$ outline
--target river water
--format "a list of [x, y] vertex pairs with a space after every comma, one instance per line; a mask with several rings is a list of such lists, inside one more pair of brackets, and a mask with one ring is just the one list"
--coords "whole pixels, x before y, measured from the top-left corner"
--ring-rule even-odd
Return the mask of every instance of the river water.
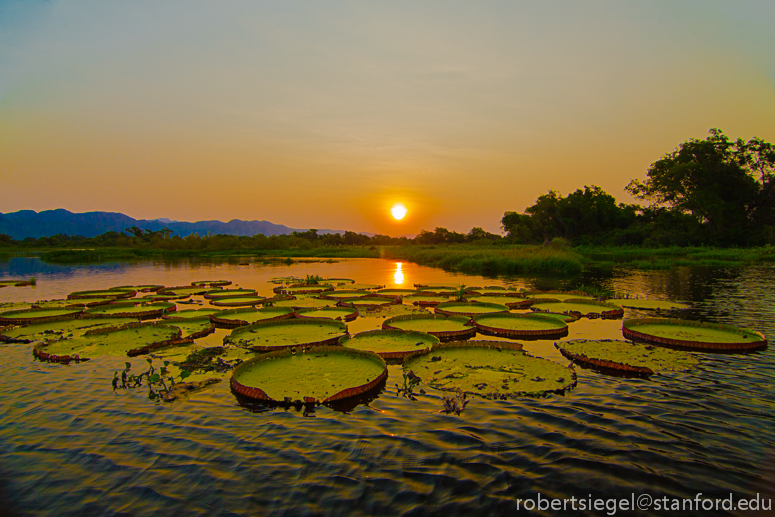
[[[0, 515], [473, 515], [515, 515], [548, 498], [567, 498], [566, 511], [602, 500], [600, 510], [571, 513], [595, 515], [624, 514], [621, 501], [612, 514], [611, 498], [643, 503], [642, 515], [659, 515], [657, 499], [704, 498], [761, 499], [760, 515], [775, 492], [775, 358], [772, 349], [748, 354], [697, 353], [699, 367], [691, 372], [657, 374], [648, 379], [615, 377], [577, 367], [578, 386], [562, 395], [504, 401], [474, 399], [460, 416], [440, 414], [442, 392], [429, 389], [415, 401], [399, 396], [394, 385], [402, 379], [400, 366], [390, 366], [388, 384], [378, 397], [344, 412], [322, 406], [312, 413], [241, 406], [225, 382], [175, 403], [151, 402], [143, 390], [112, 392], [109, 381], [124, 361], [108, 357], [66, 366], [37, 362], [31, 354], [31, 345], [2, 344], [0, 350]], [[316, 274], [396, 287], [410, 287], [417, 282], [565, 289], [591, 284], [639, 296], [691, 302], [694, 307], [683, 317], [743, 326], [775, 337], [775, 268], [766, 265], [741, 268], [678, 268], [668, 271], [594, 270], [579, 278], [516, 277], [489, 279], [380, 259], [296, 262], [292, 265], [201, 261], [119, 263], [72, 267], [47, 265], [31, 257], [0, 262], [0, 279], [37, 277], [37, 286], [0, 288], [0, 302], [62, 298], [72, 291], [130, 284], [185, 285], [197, 280], [227, 279], [270, 296], [272, 276]], [[621, 320], [581, 320], [571, 324], [568, 338], [621, 338]], [[529, 353], [568, 365], [549, 340], [522, 342]], [[380, 319], [359, 318], [348, 325], [352, 333], [379, 327]], [[724, 514], [723, 505], [710, 511], [685, 506], [681, 514]], [[206, 343], [216, 345], [228, 331], [217, 331]], [[645, 315], [631, 310], [624, 317]]]

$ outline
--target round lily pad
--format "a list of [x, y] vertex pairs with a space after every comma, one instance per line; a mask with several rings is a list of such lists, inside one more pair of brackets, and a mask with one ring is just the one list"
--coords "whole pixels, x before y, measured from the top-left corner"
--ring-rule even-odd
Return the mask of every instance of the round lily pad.
[[650, 345], [637, 344], [625, 341], [613, 340], [587, 340], [581, 339], [555, 343], [555, 347], [566, 357], [581, 364], [599, 368], [615, 370], [642, 375], [650, 375], [657, 371], [667, 370], [676, 371], [686, 371], [695, 367], [698, 363], [697, 359], [685, 352], [667, 349]]
[[528, 297], [538, 300], [555, 300], [564, 301], [572, 299], [576, 300], [595, 300], [596, 298], [582, 291], [527, 291], [522, 294]]
[[337, 300], [329, 300], [311, 297], [284, 297], [282, 298], [268, 299], [267, 301], [272, 303], [273, 307], [287, 307], [295, 309], [306, 308], [316, 308], [336, 306]]
[[141, 319], [150, 319], [162, 317], [162, 315], [175, 309], [175, 304], [168, 302], [156, 302], [149, 304], [113, 304], [87, 309], [86, 314], [95, 317], [108, 317], [112, 318], [119, 317], [129, 317]]
[[450, 316], [464, 316], [473, 317], [474, 315], [488, 313], [508, 313], [509, 309], [506, 305], [491, 303], [463, 302], [446, 302], [436, 305], [434, 309], [435, 313]]
[[191, 297], [187, 294], [176, 295], [171, 293], [163, 294], [154, 293], [144, 296], [138, 299], [144, 302], [164, 301], [177, 300], [181, 300]]
[[297, 284], [285, 287], [280, 286], [273, 289], [276, 294], [286, 294], [290, 295], [305, 294], [318, 294], [326, 291], [330, 291], [334, 290], [334, 286], [327, 284], [318, 284], [302, 285]]
[[228, 280], [206, 280], [204, 281], [196, 281], [191, 283], [192, 286], [199, 287], [220, 287], [230, 285], [233, 283]]
[[473, 324], [480, 333], [491, 335], [512, 338], [528, 338], [541, 339], [562, 337], [568, 334], [568, 325], [554, 317], [545, 317], [538, 314], [518, 314], [508, 313], [506, 314], [485, 314], [477, 315], [472, 318]]
[[347, 298], [355, 298], [367, 296], [371, 295], [370, 291], [360, 290], [352, 290], [348, 289], [346, 290], [337, 290], [320, 293], [319, 297], [323, 299], [339, 300]]
[[262, 296], [237, 296], [235, 297], [220, 297], [212, 299], [210, 303], [214, 306], [223, 307], [240, 307], [260, 305], [266, 302], [267, 298]]
[[157, 291], [157, 294], [162, 295], [184, 296], [186, 297], [194, 295], [201, 295], [206, 293], [210, 288], [202, 286], [200, 287], [190, 286], [186, 286], [166, 287]]
[[0, 313], [0, 324], [10, 324], [19, 325], [28, 324], [45, 321], [54, 321], [64, 319], [70, 319], [82, 313], [83, 308], [45, 308], [37, 309], [27, 309], [8, 311]]
[[0, 341], [29, 343], [35, 341], [53, 341], [81, 336], [87, 331], [96, 328], [118, 326], [138, 321], [136, 319], [124, 318], [113, 318], [109, 319], [99, 318], [73, 318], [61, 320], [51, 321], [4, 329], [0, 335]]
[[447, 302], [451, 299], [447, 296], [443, 296], [425, 292], [418, 292], [420, 293], [404, 296], [403, 301], [415, 305], [422, 307], [434, 307], [441, 303]]
[[576, 375], [574, 370], [548, 360], [531, 356], [522, 351], [520, 344], [501, 341], [468, 341], [442, 344], [435, 346], [431, 353], [407, 358], [404, 363], [404, 370], [413, 372], [426, 384], [434, 388], [444, 390], [454, 390], [459, 389], [466, 393], [479, 395], [486, 398], [503, 399], [521, 396], [538, 396], [553, 392], [563, 392], [576, 384]]
[[179, 328], [158, 322], [150, 323], [132, 323], [117, 327], [101, 328], [90, 330], [80, 337], [55, 341], [48, 344], [39, 344], [35, 346], [33, 352], [35, 356], [41, 360], [66, 363], [72, 361], [82, 361], [102, 355], [126, 355], [130, 357], [147, 353], [159, 348], [180, 342], [182, 332]]
[[231, 310], [220, 311], [216, 314], [210, 315], [210, 321], [215, 324], [218, 328], [235, 328], [247, 325], [261, 321], [288, 319], [294, 317], [294, 309], [285, 307], [266, 307], [261, 309], [249, 308], [243, 308]]
[[24, 286], [35, 285], [35, 281], [31, 280], [12, 279], [10, 280], [0, 280], [0, 288], [4, 287], [13, 286]]
[[465, 292], [473, 294], [484, 295], [492, 293], [497, 294], [506, 294], [513, 291], [507, 291], [506, 287], [498, 286], [489, 286], [481, 287], [475, 286], [465, 287]]
[[215, 325], [208, 319], [203, 319], [193, 319], [173, 321], [167, 322], [171, 325], [177, 327], [181, 330], [181, 335], [183, 339], [198, 339], [207, 336], [215, 331]]
[[239, 288], [233, 289], [220, 289], [210, 290], [204, 293], [204, 298], [209, 299], [227, 298], [231, 298], [241, 296], [258, 296], [257, 291], [253, 289]]
[[314, 308], [298, 309], [296, 312], [296, 316], [300, 318], [329, 318], [348, 322], [356, 319], [359, 313], [356, 309], [347, 307], [323, 307], [319, 308]]
[[571, 314], [580, 317], [585, 317], [592, 318], [601, 317], [605, 319], [617, 318], [623, 316], [624, 311], [622, 307], [609, 303], [583, 299], [571, 299], [563, 301], [549, 300], [534, 302], [530, 307], [531, 310], [541, 312], [553, 312]]
[[104, 298], [108, 297], [115, 298], [130, 298], [135, 296], [136, 291], [132, 290], [106, 289], [108, 290], [77, 291], [69, 294], [67, 298], [70, 299], [95, 298]]
[[233, 330], [231, 334], [224, 339], [224, 344], [232, 344], [239, 347], [246, 348], [259, 352], [267, 352], [289, 347], [301, 346], [306, 347], [330, 345], [336, 344], [339, 338], [347, 334], [347, 326], [343, 322], [322, 318], [300, 318], [259, 322]]
[[410, 354], [420, 352], [429, 352], [432, 346], [439, 344], [439, 339], [434, 336], [422, 332], [397, 330], [374, 330], [359, 333], [351, 337], [341, 337], [338, 344], [348, 348], [373, 352], [379, 355], [384, 359], [400, 359]]
[[446, 316], [438, 314], [414, 314], [393, 317], [385, 320], [382, 325], [382, 329], [394, 329], [408, 331], [417, 331], [427, 333], [436, 337], [441, 341], [458, 340], [464, 340], [476, 335], [476, 328], [469, 324], [470, 318], [466, 316]]
[[35, 302], [31, 308], [45, 308], [49, 309], [54, 308], [83, 308], [104, 305], [115, 301], [115, 298], [87, 298], [83, 299], [75, 299], [71, 300], [63, 299], [58, 299]]
[[325, 280], [324, 278], [324, 283], [333, 285], [337, 285], [354, 284], [356, 280], [344, 278], [326, 278]]
[[372, 290], [381, 289], [386, 286], [378, 284], [358, 283], [354, 283], [346, 286], [348, 289], [367, 290]]
[[129, 291], [134, 291], [138, 293], [143, 292], [154, 292], [164, 288], [164, 285], [152, 284], [147, 284], [143, 285], [139, 285], [135, 286], [129, 285], [112, 287], [108, 290]]
[[289, 350], [282, 350], [254, 358], [235, 368], [231, 380], [231, 387], [234, 392], [250, 398], [269, 402], [304, 403], [325, 403], [360, 395], [377, 387], [387, 376], [387, 368], [383, 359], [372, 353], [338, 347], [319, 347], [305, 352], [294, 353]]
[[390, 305], [393, 304], [401, 304], [399, 296], [394, 298], [372, 295], [368, 296], [355, 298], [348, 298], [340, 299], [339, 304], [341, 306], [346, 306], [364, 309]]
[[631, 340], [690, 349], [722, 351], [736, 351], [760, 349], [767, 347], [767, 340], [765, 336], [758, 332], [727, 325], [708, 323], [677, 319], [645, 318], [639, 319], [625, 320], [622, 330], [624, 337]]
[[515, 295], [495, 295], [489, 294], [487, 295], [465, 295], [465, 301], [484, 303], [496, 303], [505, 305], [510, 309], [525, 309], [530, 307], [534, 303], [533, 299], [526, 298]]
[[182, 321], [202, 319], [210, 321], [210, 316], [225, 312], [219, 309], [209, 308], [202, 308], [198, 309], [189, 309], [180, 311], [176, 311], [172, 313], [163, 315], [162, 319], [172, 322], [175, 321]]
[[459, 287], [458, 284], [448, 283], [417, 283], [413, 286], [421, 290], [443, 289], [452, 289], [456, 290]]
[[418, 293], [418, 291], [414, 289], [380, 289], [375, 292], [375, 294], [379, 295], [395, 297], [396, 296], [400, 296], [402, 297]]
[[679, 310], [691, 308], [690, 306], [682, 303], [665, 300], [632, 299], [609, 299], [608, 302], [615, 303], [625, 308], [645, 310], [653, 310], [657, 311], [662, 310]]

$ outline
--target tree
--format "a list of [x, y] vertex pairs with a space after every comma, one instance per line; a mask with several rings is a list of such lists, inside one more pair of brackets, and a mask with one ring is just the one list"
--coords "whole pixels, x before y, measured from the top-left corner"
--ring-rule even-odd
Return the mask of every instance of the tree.
[[762, 234], [762, 226], [775, 224], [775, 150], [772, 145], [757, 138], [745, 142], [741, 138], [733, 142], [721, 130], [713, 128], [705, 140], [691, 139], [650, 165], [644, 182], [634, 179], [624, 189], [637, 198], [650, 201], [650, 208], [664, 207], [676, 212], [690, 215], [700, 224], [705, 242], [718, 245], [749, 244]]

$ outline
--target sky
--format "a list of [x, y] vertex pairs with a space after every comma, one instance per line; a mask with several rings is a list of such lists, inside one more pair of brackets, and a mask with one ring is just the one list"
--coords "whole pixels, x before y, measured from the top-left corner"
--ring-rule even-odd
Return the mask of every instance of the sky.
[[[710, 128], [719, 127], [730, 137], [775, 139], [775, 1], [545, 1], [461, 2], [223, 1], [0, 1], [0, 211], [66, 209], [74, 212], [101, 211], [121, 212], [138, 219], [211, 220], [266, 220], [296, 228], [321, 228], [405, 236], [440, 227], [464, 233], [476, 226], [497, 234], [504, 211], [522, 211], [551, 189], [565, 195], [585, 185], [598, 185], [624, 203], [634, 201], [622, 190], [632, 178], [644, 179], [648, 166], [689, 138], [704, 138]], [[390, 218], [390, 206], [402, 201], [409, 213], [400, 223]]]

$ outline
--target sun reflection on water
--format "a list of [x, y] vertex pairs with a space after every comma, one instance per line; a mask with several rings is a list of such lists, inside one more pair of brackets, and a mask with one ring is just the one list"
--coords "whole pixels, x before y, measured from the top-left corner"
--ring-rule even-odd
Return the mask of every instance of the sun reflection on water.
[[396, 264], [396, 268], [394, 274], [394, 282], [396, 285], [400, 285], [404, 284], [404, 274], [402, 270], [402, 262], [397, 262]]

